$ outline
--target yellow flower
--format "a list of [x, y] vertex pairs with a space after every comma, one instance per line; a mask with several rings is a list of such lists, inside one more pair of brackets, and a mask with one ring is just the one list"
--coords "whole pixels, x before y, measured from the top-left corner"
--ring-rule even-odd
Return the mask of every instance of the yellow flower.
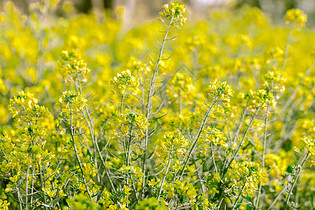
[[163, 7], [164, 11], [160, 13], [161, 17], [162, 18], [166, 17], [171, 23], [172, 24], [178, 27], [178, 26], [182, 26], [186, 22], [186, 18], [184, 18], [184, 13], [185, 15], [186, 10], [185, 6], [183, 4], [171, 2], [171, 4], [165, 4]]
[[285, 16], [285, 20], [289, 22], [292, 22], [297, 21], [295, 22], [299, 24], [299, 25], [304, 26], [306, 21], [307, 21], [307, 17], [305, 13], [298, 9], [291, 9], [287, 11]]
[[91, 70], [87, 68], [87, 65], [83, 59], [78, 49], [71, 49], [67, 51], [62, 51], [62, 57], [61, 61], [59, 61], [57, 70], [59, 71], [63, 78], [65, 82], [66, 83], [71, 84], [75, 82], [79, 82], [79, 83], [83, 82], [87, 82], [87, 76], [90, 71]]

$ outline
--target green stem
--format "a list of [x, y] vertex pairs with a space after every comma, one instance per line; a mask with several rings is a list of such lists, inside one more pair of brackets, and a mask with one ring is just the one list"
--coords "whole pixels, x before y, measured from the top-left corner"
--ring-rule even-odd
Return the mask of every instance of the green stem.
[[26, 195], [25, 202], [25, 207], [26, 205], [25, 209], [27, 210], [28, 208], [28, 185], [29, 171], [29, 165], [27, 168], [26, 177], [25, 192], [25, 197]]
[[[41, 189], [45, 188], [45, 181], [43, 177], [43, 172], [41, 167], [41, 163], [39, 161], [38, 164], [40, 175], [40, 179]], [[43, 194], [45, 205], [47, 203], [46, 198], [45, 192], [44, 195]]]
[[276, 198], [273, 202], [268, 209], [268, 210], [272, 209], [272, 208], [276, 203], [277, 201], [285, 190], [286, 190], [287, 186], [284, 186], [282, 190], [280, 192]]
[[[235, 132], [234, 136], [232, 140], [232, 143], [234, 143], [238, 137], [240, 131], [244, 121], [245, 117], [247, 113], [247, 108], [245, 108], [242, 114], [242, 116], [238, 127], [236, 132]], [[226, 156], [226, 157], [223, 164], [223, 168], [224, 170], [226, 163], [227, 165], [228, 157], [228, 156]]]
[[179, 112], [180, 116], [182, 113], [182, 96], [181, 92], [182, 92], [180, 88], [179, 93]]
[[[266, 167], [265, 166], [265, 156], [266, 150], [267, 134], [268, 117], [269, 107], [267, 107], [265, 120], [264, 133], [263, 145], [262, 158], [262, 168]], [[257, 201], [255, 207], [257, 209], [258, 209], [260, 200], [261, 188], [262, 188], [262, 184], [260, 181], [259, 186]]]
[[299, 171], [297, 175], [296, 177], [295, 175], [295, 179], [293, 184], [292, 184], [290, 189], [288, 195], [287, 199], [285, 203], [285, 207], [287, 207], [288, 203], [289, 203], [291, 194], [300, 176], [304, 165], [307, 159], [310, 154], [309, 150], [307, 153], [308, 154], [306, 154], [301, 162], [300, 166], [299, 167]]
[[21, 195], [21, 194], [18, 187], [16, 185], [17, 195], [18, 193], [19, 204], [20, 210], [23, 210], [23, 203], [24, 203], [22, 198]]
[[287, 58], [289, 52], [289, 48], [292, 37], [293, 32], [296, 22], [297, 21], [295, 21], [290, 30], [290, 32], [286, 43], [285, 52], [283, 59], [283, 63], [282, 66], [281, 71], [285, 71], [284, 70], [286, 66]]
[[123, 106], [124, 98], [124, 94], [122, 94], [121, 103], [121, 115], [123, 115]]
[[[172, 17], [163, 38], [159, 52], [158, 60], [157, 60], [155, 68], [151, 77], [149, 87], [147, 99], [146, 114], [147, 121], [149, 122], [151, 117], [151, 113], [152, 99], [155, 88], [156, 77], [158, 72], [159, 66], [162, 59], [162, 58], [164, 47], [168, 37], [168, 34], [172, 25], [174, 16]], [[144, 199], [144, 190], [146, 179], [146, 169], [145, 164], [146, 166], [147, 151], [149, 136], [150, 135], [149, 126], [148, 127], [145, 132], [143, 161], [142, 164], [143, 177], [142, 190], [142, 196]]]
[[211, 155], [212, 161], [214, 165], [216, 173], [219, 173], [215, 160], [213, 148], [213, 146], [211, 146], [211, 152], [212, 154]]
[[194, 150], [202, 132], [205, 125], [208, 117], [213, 107], [216, 103], [218, 99], [218, 97], [216, 97], [212, 102], [205, 114], [203, 118], [197, 134], [194, 141], [193, 142], [190, 148], [187, 156], [183, 167], [180, 172], [180, 177], [179, 177], [180, 179], [183, 175], [189, 161], [190, 157], [192, 154]]
[[[130, 156], [131, 156], [130, 152], [131, 152], [130, 148], [132, 139], [132, 133], [133, 125], [132, 123], [130, 129], [129, 133], [129, 137], [126, 147], [125, 151], [126, 153], [126, 165], [127, 167], [131, 165]], [[129, 187], [129, 173], [127, 170], [127, 182], [126, 182]]]
[[157, 198], [158, 200], [161, 194], [163, 189], [163, 185], [166, 178], [166, 176], [168, 173], [171, 162], [173, 149], [173, 143], [172, 146], [171, 151], [168, 158], [168, 164], [162, 180], [161, 183], [158, 194]]
[[238, 201], [241, 196], [241, 195], [243, 192], [245, 188], [247, 180], [246, 180], [241, 190], [241, 191], [238, 196], [234, 203], [233, 208], [231, 209], [235, 209]]
[[89, 190], [85, 177], [81, 161], [80, 160], [76, 146], [74, 137], [75, 133], [74, 135], [74, 129], [75, 129], [73, 125], [73, 110], [71, 106], [71, 110], [70, 125], [70, 129], [71, 135], [72, 145], [74, 149], [76, 158], [79, 165], [80, 170], [83, 180], [85, 186], [90, 199], [92, 200], [92, 196]]
[[[93, 126], [91, 115], [87, 106], [85, 106], [85, 112], [83, 112], [85, 121], [87, 126], [88, 126], [93, 144], [94, 144], [95, 148], [94, 147], [95, 160], [94, 160], [97, 167], [97, 163], [96, 152], [97, 152], [100, 158], [105, 171], [105, 173], [109, 181], [113, 191], [116, 192], [114, 185], [107, 169], [106, 164], [101, 153], [96, 137], [94, 130], [94, 124]], [[77, 89], [82, 95], [83, 93], [82, 88], [80, 82], [76, 83]], [[121, 107], [123, 103], [124, 94], [122, 97], [122, 102]]]
[[253, 115], [247, 128], [239, 145], [236, 151], [229, 162], [227, 166], [223, 169], [222, 178], [223, 179], [225, 175], [228, 170], [228, 169], [237, 155], [242, 145], [243, 144], [247, 134], [251, 126], [259, 111], [261, 107], [257, 107], [259, 108], [256, 108], [255, 114]]

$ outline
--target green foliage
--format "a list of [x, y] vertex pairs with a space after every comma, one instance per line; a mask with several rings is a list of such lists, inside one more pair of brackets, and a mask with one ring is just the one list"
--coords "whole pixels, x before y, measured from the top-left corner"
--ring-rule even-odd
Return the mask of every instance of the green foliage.
[[145, 199], [138, 203], [136, 207], [136, 210], [165, 210], [167, 209], [165, 205], [155, 198], [153, 197], [151, 198]]

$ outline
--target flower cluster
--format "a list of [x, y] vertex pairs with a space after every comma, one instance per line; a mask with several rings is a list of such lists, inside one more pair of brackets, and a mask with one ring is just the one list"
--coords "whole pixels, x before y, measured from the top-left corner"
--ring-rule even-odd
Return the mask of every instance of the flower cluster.
[[230, 97], [233, 96], [233, 90], [231, 86], [226, 83], [228, 82], [220, 82], [217, 80], [213, 80], [215, 81], [211, 82], [206, 91], [207, 95], [208, 95], [213, 99], [220, 99], [224, 101], [224, 102], [228, 102], [230, 101]]
[[61, 110], [60, 117], [59, 115], [61, 121], [73, 123], [73, 127], [74, 125], [78, 126], [82, 123], [82, 119], [84, 119], [83, 112], [83, 111], [86, 106], [88, 101], [87, 100], [82, 94], [72, 91], [65, 91], [59, 99], [58, 103], [56, 104]]
[[286, 152], [283, 150], [278, 154], [270, 154], [266, 155], [265, 160], [266, 165], [270, 168], [270, 172], [269, 173], [271, 178], [275, 178], [280, 179], [284, 176], [286, 171], [287, 171], [289, 164], [291, 164], [291, 161], [292, 155], [290, 152]]
[[156, 143], [158, 146], [158, 155], [164, 157], [168, 155], [170, 153], [174, 153], [174, 155], [178, 157], [183, 155], [186, 154], [188, 145], [188, 142], [186, 138], [181, 134], [179, 130], [175, 130], [177, 131], [170, 131], [165, 133], [162, 139], [161, 137]]
[[65, 91], [64, 93], [63, 91], [62, 97], [60, 97], [59, 101], [58, 101], [61, 106], [61, 110], [62, 112], [66, 112], [68, 110], [72, 110], [73, 114], [73, 115], [77, 115], [78, 113], [82, 112], [87, 103], [87, 99], [85, 99], [83, 95], [79, 93], [76, 93], [72, 91]]
[[188, 50], [193, 51], [197, 48], [203, 44], [204, 40], [203, 41], [200, 37], [196, 36], [193, 36], [195, 37], [190, 37], [186, 40], [185, 44], [187, 45]]
[[144, 131], [148, 128], [149, 124], [146, 117], [142, 114], [141, 113], [137, 114], [131, 110], [125, 109], [123, 115], [122, 115], [118, 117], [118, 121], [120, 126], [120, 128], [117, 134], [117, 138], [118, 136], [120, 137], [125, 136], [129, 133], [134, 139], [142, 139], [144, 136]]
[[58, 69], [62, 76], [65, 82], [69, 84], [76, 82], [87, 82], [87, 75], [90, 71], [90, 70], [87, 66], [86, 62], [83, 60], [79, 50], [75, 49], [72, 48], [71, 50], [62, 52], [62, 58], [60, 62], [59, 63]]
[[194, 205], [196, 201], [197, 193], [196, 189], [195, 188], [192, 184], [187, 181], [182, 182], [178, 180], [176, 180], [175, 183], [167, 184], [165, 182], [165, 184], [164, 188], [169, 198], [173, 198], [177, 197], [180, 200], [185, 201], [187, 200], [190, 205]]
[[264, 87], [270, 91], [278, 91], [282, 93], [285, 91], [285, 87], [284, 84], [286, 80], [283, 76], [281, 72], [279, 71], [268, 71], [265, 75], [264, 80], [265, 78]]
[[307, 17], [305, 13], [298, 9], [290, 9], [292, 10], [288, 10], [285, 16], [285, 20], [289, 22], [295, 22], [300, 25], [303, 26], [304, 26], [306, 21], [307, 21]]
[[231, 183], [232, 188], [236, 188], [236, 192], [242, 194], [246, 197], [253, 197], [258, 189], [259, 183], [266, 183], [267, 179], [267, 174], [265, 170], [266, 169], [261, 168], [258, 163], [245, 161], [240, 163], [234, 161], [231, 166], [231, 169], [229, 173], [230, 177], [233, 179], [232, 184]]
[[195, 97], [196, 93], [196, 90], [193, 84], [192, 79], [188, 74], [177, 72], [172, 78], [169, 82], [169, 86], [166, 91], [166, 95], [171, 99], [177, 99], [180, 97], [181, 101], [182, 100], [188, 101], [191, 100]]
[[10, 99], [9, 111], [12, 116], [20, 126], [33, 126], [32, 133], [41, 136], [45, 136], [47, 130], [54, 129], [53, 117], [50, 113], [46, 107], [38, 105], [38, 99], [32, 93], [28, 92], [21, 91], [12, 99]]
[[184, 25], [185, 21], [186, 23], [186, 18], [184, 18], [184, 13], [185, 15], [186, 10], [185, 6], [183, 4], [171, 2], [171, 4], [165, 4], [163, 8], [164, 10], [164, 11], [160, 13], [161, 17], [162, 18], [166, 17], [173, 25], [180, 26]]
[[148, 64], [141, 61], [138, 61], [135, 57], [131, 57], [128, 62], [126, 66], [127, 69], [130, 69], [131, 72], [141, 74], [148, 74], [151, 70], [149, 66], [147, 65]]
[[249, 92], [245, 94], [245, 98], [247, 101], [247, 105], [250, 109], [265, 108], [268, 106], [273, 107], [271, 108], [275, 109], [276, 103], [274, 96], [268, 91], [264, 89], [259, 89], [255, 91], [250, 90]]
[[227, 139], [221, 131], [216, 128], [211, 128], [209, 127], [203, 131], [203, 137], [205, 138], [205, 142], [212, 144], [221, 146], [223, 149], [227, 149], [228, 147], [227, 143]]
[[114, 86], [118, 93], [122, 94], [133, 93], [137, 91], [138, 90], [139, 82], [137, 78], [138, 77], [133, 76], [130, 70], [126, 70], [119, 73], [117, 74], [111, 82], [113, 86]]

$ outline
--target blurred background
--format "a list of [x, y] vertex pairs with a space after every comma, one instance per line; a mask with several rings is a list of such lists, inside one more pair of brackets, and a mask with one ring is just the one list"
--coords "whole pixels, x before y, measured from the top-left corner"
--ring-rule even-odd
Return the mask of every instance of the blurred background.
[[[273, 19], [273, 22], [283, 22], [283, 18], [286, 10], [293, 8], [298, 8], [304, 11], [308, 16], [308, 26], [314, 27], [315, 23], [315, 0], [182, 0], [190, 9], [192, 18], [193, 20], [203, 18], [213, 10], [221, 9], [236, 10], [251, 7], [257, 7], [263, 11], [267, 16]], [[168, 0], [69, 0], [50, 0], [56, 2], [60, 10], [56, 12], [58, 15], [62, 16], [62, 10], [65, 5], [71, 4], [78, 13], [88, 13], [92, 12], [97, 15], [102, 14], [104, 10], [114, 19], [123, 14], [123, 18], [132, 23], [140, 22], [150, 20], [155, 17], [156, 17], [162, 5], [169, 2]], [[29, 5], [38, 1], [45, 2], [49, 0], [0, 0], [0, 10], [2, 9], [7, 1], [12, 1], [23, 13], [28, 14], [29, 12]]]

